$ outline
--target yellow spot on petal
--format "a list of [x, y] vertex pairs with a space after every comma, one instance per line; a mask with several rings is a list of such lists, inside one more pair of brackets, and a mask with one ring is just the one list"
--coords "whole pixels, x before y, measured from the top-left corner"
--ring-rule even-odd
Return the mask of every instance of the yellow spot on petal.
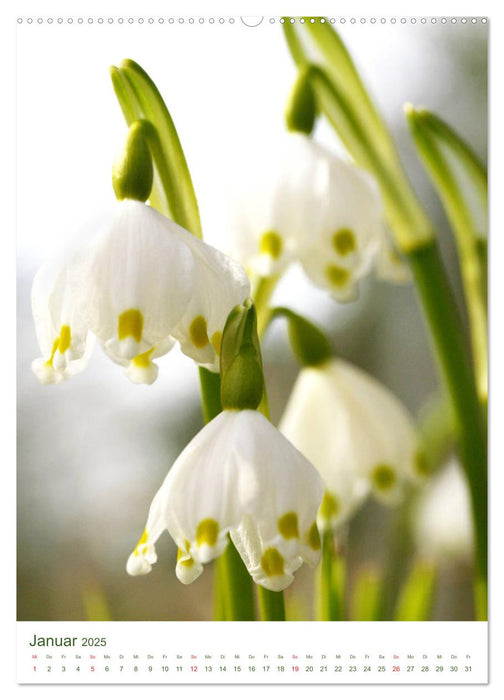
[[46, 361], [45, 365], [51, 367], [56, 353], [58, 351], [62, 354], [68, 350], [71, 344], [71, 328], [67, 325], [62, 325], [60, 329], [60, 335], [54, 340], [52, 348], [50, 358]]
[[[194, 561], [192, 557], [188, 556], [187, 552], [184, 551], [179, 548], [177, 552], [177, 563], [178, 563], [182, 566], [188, 567], [192, 567], [194, 565]], [[188, 557], [186, 558], [181, 561], [182, 557]]]
[[210, 342], [218, 356], [220, 353], [221, 344], [222, 338], [222, 332], [220, 331], [216, 331], [211, 337]]
[[296, 512], [288, 512], [277, 521], [278, 529], [281, 535], [286, 539], [299, 538], [298, 518]]
[[71, 342], [71, 328], [67, 325], [62, 325], [60, 331], [58, 346], [58, 351], [62, 354], [68, 350], [70, 346]]
[[268, 548], [263, 554], [261, 560], [261, 566], [266, 576], [284, 575], [284, 560], [279, 551], [275, 548]]
[[325, 492], [319, 511], [321, 519], [329, 522], [337, 515], [340, 509], [340, 505], [338, 500], [335, 495], [329, 492]]
[[395, 470], [389, 464], [379, 464], [371, 471], [371, 479], [376, 488], [381, 491], [389, 491], [396, 485], [397, 477]]
[[352, 252], [356, 249], [356, 239], [352, 230], [348, 228], [341, 228], [333, 234], [332, 241], [333, 247], [338, 254], [344, 256]]
[[46, 366], [52, 366], [53, 359], [55, 354], [58, 349], [59, 343], [59, 338], [56, 338], [53, 344], [53, 345], [50, 357], [46, 362]]
[[307, 540], [308, 538], [308, 544], [312, 549], [316, 551], [321, 548], [321, 541], [319, 531], [316, 522], [313, 522], [308, 532]]
[[281, 255], [283, 247], [282, 237], [276, 231], [268, 231], [263, 233], [259, 241], [259, 249], [261, 253], [271, 256], [274, 259], [278, 259]]
[[147, 351], [143, 353], [139, 354], [134, 357], [132, 361], [134, 365], [140, 368], [146, 368], [150, 366], [151, 362], [150, 357], [154, 350], [154, 348], [152, 348]]
[[118, 316], [118, 336], [119, 340], [122, 340], [129, 336], [133, 337], [135, 341], [139, 343], [141, 341], [143, 329], [143, 315], [138, 309], [128, 309]]
[[350, 277], [350, 271], [340, 266], [333, 264], [329, 264], [326, 269], [326, 276], [328, 280], [332, 286], [340, 288], [345, 286], [348, 282]]
[[219, 531], [219, 524], [213, 519], [209, 518], [203, 520], [198, 524], [196, 534], [196, 542], [198, 547], [204, 544], [213, 547], [217, 542]]
[[207, 332], [207, 323], [205, 318], [201, 315], [194, 318], [189, 328], [189, 333], [192, 343], [198, 348], [202, 348], [206, 346], [209, 342]]
[[144, 530], [141, 537], [138, 542], [135, 548], [134, 553], [135, 556], [139, 556], [141, 546], [145, 544], [147, 542], [148, 538], [148, 534], [146, 529], [144, 529]]

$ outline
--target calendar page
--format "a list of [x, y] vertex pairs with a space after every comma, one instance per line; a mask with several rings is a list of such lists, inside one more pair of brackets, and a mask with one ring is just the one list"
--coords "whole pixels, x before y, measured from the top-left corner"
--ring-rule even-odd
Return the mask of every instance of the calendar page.
[[487, 130], [488, 17], [472, 15], [337, 15], [294, 16], [180, 15], [111, 11], [77, 14], [17, 14], [16, 18], [17, 282], [17, 682], [19, 686], [74, 685], [420, 685], [485, 687], [489, 681], [487, 427], [488, 423]]

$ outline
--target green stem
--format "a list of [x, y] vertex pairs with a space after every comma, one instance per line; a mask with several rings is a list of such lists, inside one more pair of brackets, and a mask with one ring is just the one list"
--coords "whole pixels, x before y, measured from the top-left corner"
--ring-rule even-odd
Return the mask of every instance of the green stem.
[[487, 446], [486, 427], [483, 412], [479, 403], [470, 358], [463, 335], [461, 321], [441, 259], [437, 243], [431, 242], [410, 252], [408, 256], [430, 330], [441, 372], [449, 395], [452, 401], [457, 430], [461, 459], [469, 485], [475, 535], [477, 587], [479, 591], [477, 616], [481, 618], [484, 614], [486, 596], [480, 591], [486, 591], [487, 571]]
[[322, 538], [322, 556], [321, 563], [318, 574], [318, 586], [317, 597], [318, 619], [324, 621], [340, 621], [344, 619], [344, 605], [342, 587], [341, 583], [342, 579], [342, 571], [343, 562], [336, 552], [334, 542], [333, 536], [331, 532], [324, 532]]
[[239, 554], [230, 540], [227, 547], [221, 558], [221, 581], [225, 590], [226, 619], [237, 621], [251, 621], [255, 620], [255, 610], [252, 580]]
[[[255, 613], [252, 580], [245, 567], [232, 542], [230, 541], [224, 552], [216, 563], [215, 576], [214, 610], [218, 616], [233, 620], [255, 620]], [[204, 420], [206, 424], [222, 411], [220, 396], [220, 378], [219, 374], [211, 372], [204, 368], [200, 368], [199, 373]]]
[[259, 604], [260, 616], [262, 621], [285, 621], [285, 608], [283, 592], [274, 592], [258, 585], [257, 588]]
[[271, 319], [271, 309], [269, 303], [279, 279], [279, 275], [268, 277], [261, 277], [256, 280], [252, 286], [252, 296], [256, 308], [257, 318], [257, 327], [258, 337], [261, 338]]

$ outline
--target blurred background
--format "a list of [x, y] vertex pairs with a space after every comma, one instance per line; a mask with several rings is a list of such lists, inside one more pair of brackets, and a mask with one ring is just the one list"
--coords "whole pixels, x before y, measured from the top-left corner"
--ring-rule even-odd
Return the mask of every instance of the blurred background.
[[[30, 308], [30, 288], [35, 272], [87, 218], [112, 200], [111, 163], [127, 131], [108, 76], [108, 66], [132, 57], [152, 76], [172, 113], [189, 165], [200, 207], [206, 241], [224, 250], [229, 246], [229, 213], [237, 204], [240, 184], [257, 166], [267, 167], [268, 152], [283, 132], [283, 111], [295, 72], [278, 20], [265, 19], [255, 28], [217, 17], [183, 22], [108, 22], [18, 25], [17, 177], [18, 257], [18, 502], [18, 620], [139, 620], [212, 619], [212, 566], [192, 586], [184, 586], [174, 577], [175, 548], [167, 532], [158, 543], [158, 562], [149, 576], [130, 578], [125, 571], [125, 562], [143, 529], [151, 499], [177, 455], [202, 426], [197, 368], [176, 349], [159, 360], [159, 378], [152, 387], [134, 385], [96, 348], [86, 371], [58, 386], [40, 386], [29, 366], [39, 354]], [[453, 243], [441, 206], [415, 155], [401, 110], [405, 102], [426, 106], [452, 125], [485, 161], [487, 125], [487, 24], [456, 21], [404, 22], [335, 23], [397, 141], [408, 174], [437, 227], [445, 260], [460, 301], [460, 283]], [[373, 374], [400, 397], [414, 414], [437, 388], [436, 373], [414, 289], [366, 279], [358, 300], [344, 307], [310, 284], [299, 268], [293, 267], [279, 285], [273, 301], [289, 306], [317, 322], [330, 333], [337, 353]], [[387, 543], [397, 513], [369, 502], [351, 522], [346, 543], [349, 560], [349, 581], [363, 567], [380, 565], [387, 557]], [[273, 421], [279, 420], [299, 368], [290, 353], [282, 321], [271, 327], [262, 346]], [[433, 619], [472, 619], [470, 556], [443, 558]], [[312, 571], [303, 567], [286, 597], [293, 616], [311, 618]], [[336, 137], [322, 121], [314, 136], [329, 147], [337, 148]]]

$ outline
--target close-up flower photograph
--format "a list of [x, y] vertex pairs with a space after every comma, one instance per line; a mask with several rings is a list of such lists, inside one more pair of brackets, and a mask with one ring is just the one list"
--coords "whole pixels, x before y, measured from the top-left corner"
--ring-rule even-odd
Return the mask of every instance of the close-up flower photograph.
[[480, 16], [435, 17], [56, 17], [17, 19], [17, 621], [46, 622], [485, 622], [488, 618], [487, 408], [488, 404], [487, 185], [487, 58], [489, 21]]

